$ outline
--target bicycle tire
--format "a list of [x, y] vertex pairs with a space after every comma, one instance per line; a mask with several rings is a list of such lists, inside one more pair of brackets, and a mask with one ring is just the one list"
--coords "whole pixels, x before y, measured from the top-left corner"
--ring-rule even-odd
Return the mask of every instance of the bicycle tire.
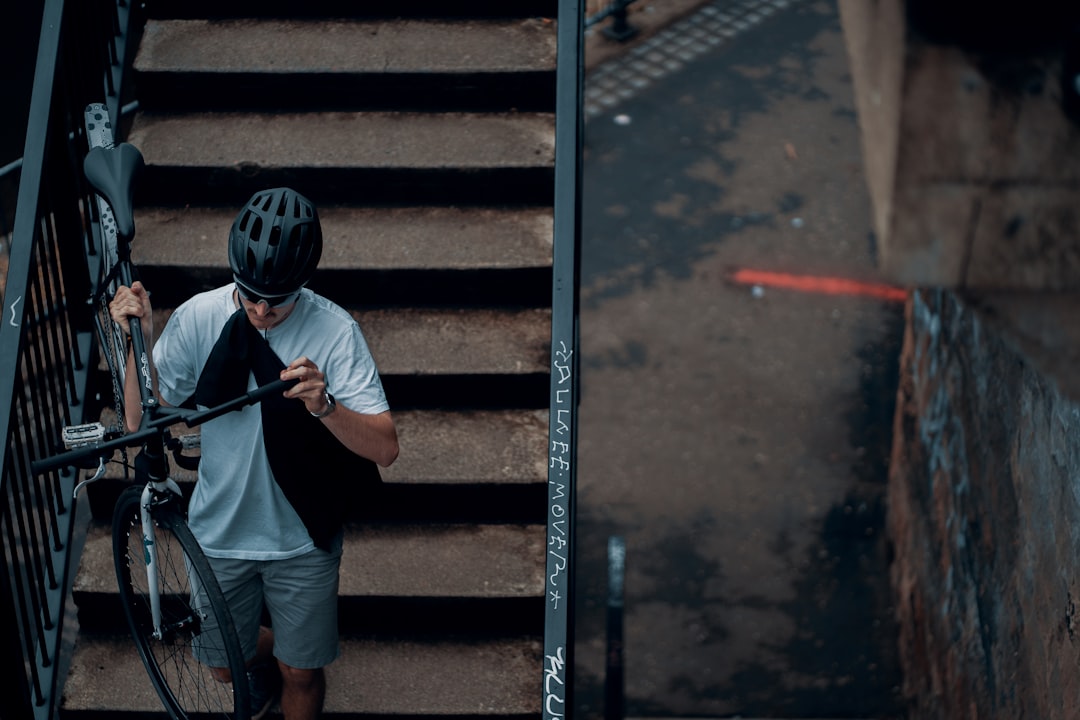
[[[248, 690], [241, 647], [223, 595], [208, 562], [178, 509], [171, 504], [153, 509], [162, 613], [163, 637], [155, 638], [147, 590], [140, 508], [142, 487], [130, 487], [122, 493], [115, 507], [113, 525], [114, 558], [122, 605], [136, 646], [154, 687], [170, 716], [175, 720], [206, 718], [249, 720]], [[228, 684], [216, 680], [207, 666], [195, 659], [196, 648], [212, 648], [221, 653], [234, 681]], [[206, 599], [200, 611], [192, 600], [191, 584], [203, 589]]]

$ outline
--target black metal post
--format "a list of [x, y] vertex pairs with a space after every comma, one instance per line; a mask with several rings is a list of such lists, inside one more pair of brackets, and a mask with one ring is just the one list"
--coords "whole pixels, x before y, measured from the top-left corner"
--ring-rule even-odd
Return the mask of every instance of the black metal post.
[[638, 32], [638, 28], [631, 25], [628, 21], [628, 16], [627, 9], [633, 0], [614, 0], [611, 9], [612, 22], [608, 27], [604, 28], [603, 33], [609, 38], [619, 42], [624, 42], [635, 36]]
[[546, 562], [542, 720], [566, 720], [573, 710], [574, 586], [576, 465], [579, 385], [579, 274], [581, 219], [581, 186], [584, 119], [582, 109], [584, 78], [583, 45], [583, 0], [559, 0], [555, 133], [555, 158], [552, 273], [551, 370], [549, 404], [547, 550]]
[[613, 536], [608, 539], [608, 588], [607, 611], [607, 640], [605, 690], [605, 720], [622, 720], [625, 714], [624, 705], [625, 682], [624, 677], [624, 646], [623, 633], [624, 611], [625, 543], [621, 537]]

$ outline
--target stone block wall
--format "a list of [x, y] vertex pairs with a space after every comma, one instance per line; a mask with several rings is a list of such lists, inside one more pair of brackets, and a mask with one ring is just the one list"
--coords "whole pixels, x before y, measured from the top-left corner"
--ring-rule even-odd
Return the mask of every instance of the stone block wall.
[[998, 718], [1044, 720], [1080, 717], [1080, 408], [1065, 396], [989, 324], [974, 304], [947, 290], [915, 291], [908, 303], [890, 480], [888, 524], [894, 551], [892, 579], [897, 598], [901, 657], [911, 718], [948, 720]]

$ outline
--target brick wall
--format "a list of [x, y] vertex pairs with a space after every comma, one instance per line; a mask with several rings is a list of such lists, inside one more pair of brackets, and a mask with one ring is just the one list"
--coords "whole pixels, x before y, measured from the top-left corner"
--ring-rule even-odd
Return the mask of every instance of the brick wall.
[[919, 291], [909, 300], [891, 470], [888, 526], [895, 552], [891, 576], [897, 595], [901, 658], [913, 719], [999, 718], [1045, 720], [1080, 716], [1080, 410], [985, 323], [974, 307], [948, 291]]

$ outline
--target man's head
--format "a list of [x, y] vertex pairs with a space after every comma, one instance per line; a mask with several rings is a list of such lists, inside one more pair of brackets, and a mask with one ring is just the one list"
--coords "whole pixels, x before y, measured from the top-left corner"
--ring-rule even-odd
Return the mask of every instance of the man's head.
[[235, 281], [246, 298], [255, 302], [265, 298], [272, 305], [299, 291], [311, 278], [320, 259], [322, 247], [321, 227], [315, 207], [306, 197], [288, 188], [276, 188], [256, 193], [236, 217], [229, 235], [229, 260]]

